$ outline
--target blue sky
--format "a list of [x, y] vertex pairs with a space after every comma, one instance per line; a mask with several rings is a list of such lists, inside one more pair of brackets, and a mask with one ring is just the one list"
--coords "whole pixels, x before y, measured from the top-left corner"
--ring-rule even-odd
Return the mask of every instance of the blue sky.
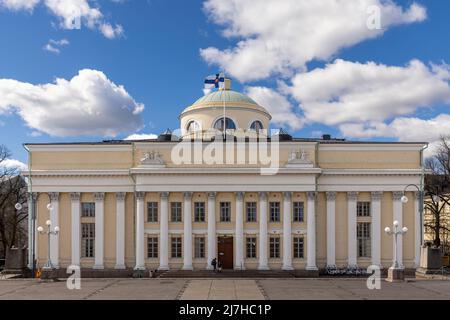
[[[143, 0], [113, 1], [84, 1], [101, 12], [101, 19], [94, 19], [95, 26], [89, 28], [83, 22], [80, 30], [69, 30], [60, 24], [63, 18], [42, 2], [35, 0], [32, 9], [8, 7], [7, 0], [0, 0], [0, 40], [3, 45], [0, 51], [0, 99], [10, 101], [8, 105], [0, 101], [0, 140], [13, 154], [13, 158], [26, 163], [27, 155], [22, 146], [23, 142], [95, 141], [111, 138], [124, 138], [133, 133], [159, 133], [168, 128], [178, 128], [178, 114], [203, 94], [203, 78], [222, 68], [233, 78], [233, 89], [247, 92], [263, 105], [268, 104], [272, 113], [281, 113], [273, 127], [284, 127], [296, 136], [309, 137], [323, 133], [350, 139], [378, 140], [423, 140], [432, 142], [441, 133], [435, 128], [447, 128], [449, 121], [445, 116], [449, 114], [448, 67], [450, 60], [450, 43], [448, 39], [450, 28], [450, 2], [441, 0], [421, 1], [397, 1], [391, 2], [406, 12], [413, 4], [426, 9], [426, 16], [405, 17], [393, 15], [386, 20], [405, 18], [403, 23], [385, 26], [382, 34], [355, 40], [342, 48], [338, 42], [326, 58], [306, 58], [302, 60], [290, 57], [302, 52], [314, 51], [318, 57], [323, 48], [310, 38], [304, 45], [314, 44], [318, 48], [297, 48], [290, 54], [291, 45], [280, 44], [276, 51], [287, 56], [282, 65], [287, 67], [280, 71], [275, 63], [267, 75], [257, 75], [258, 65], [239, 65], [247, 74], [235, 72], [240, 54], [232, 54], [227, 62], [222, 50], [236, 48], [237, 42], [258, 38], [268, 42], [272, 41], [269, 30], [284, 27], [277, 22], [260, 32], [240, 25], [244, 18], [234, 11], [227, 20], [218, 17], [224, 9], [214, 0], [209, 1], [209, 9], [202, 9], [206, 1], [194, 0], [185, 1]], [[69, 132], [48, 129], [56, 119], [44, 119], [38, 123], [33, 120], [53, 116], [55, 112], [64, 115], [71, 96], [66, 96], [60, 110], [54, 104], [49, 115], [44, 114], [46, 106], [30, 97], [25, 82], [33, 85], [50, 84], [59, 78], [69, 81], [84, 69], [101, 71], [113, 84], [123, 86], [128, 96], [105, 98], [108, 103], [128, 102], [131, 109], [143, 104], [146, 109], [129, 116], [130, 125], [108, 134], [84, 134], [75, 115], [65, 126], [75, 125], [75, 129]], [[349, 79], [348, 87], [324, 87], [323, 92], [329, 91], [322, 100], [312, 97], [312, 92], [317, 92], [317, 82], [326, 79], [332, 82], [342, 69], [366, 79], [366, 75], [376, 74], [377, 79], [369, 78], [374, 82], [363, 89], [364, 93], [379, 94], [382, 86], [392, 87], [391, 81], [404, 82], [402, 94], [426, 92], [416, 98], [394, 99], [392, 92], [386, 91], [385, 104], [400, 112], [383, 111], [383, 117], [377, 116], [377, 102], [373, 102], [372, 110], [366, 111], [370, 117], [337, 119], [322, 117], [340, 108], [348, 113], [351, 107], [366, 99]], [[426, 72], [417, 72], [417, 77], [409, 78], [408, 63], [414, 59], [419, 60]], [[109, 37], [101, 32], [101, 24], [119, 25], [124, 29]], [[228, 38], [223, 35], [224, 30], [230, 30], [233, 23], [242, 29]], [[413, 131], [428, 130], [421, 139], [416, 133], [410, 137], [405, 132], [405, 126]], [[298, 35], [293, 31], [278, 31], [294, 42]], [[205, 54], [199, 51], [209, 47], [215, 48], [222, 53]], [[57, 53], [43, 49], [48, 43], [61, 52]], [[294, 26], [304, 27], [295, 17], [289, 16]], [[338, 32], [329, 39], [345, 38], [347, 34]], [[2, 91], [1, 79], [16, 80], [7, 84]], [[331, 100], [343, 102], [338, 106], [331, 105]], [[439, 71], [433, 70], [429, 63], [437, 64]], [[355, 32], [348, 30], [348, 38], [355, 37]], [[67, 40], [67, 45], [56, 44], [63, 39]], [[113, 113], [127, 121], [118, 110]], [[413, 127], [414, 119], [424, 120]], [[317, 108], [324, 108], [323, 113], [316, 113]], [[427, 85], [421, 88], [422, 76]], [[14, 98], [6, 97], [13, 90]], [[322, 70], [322, 76], [312, 72]], [[411, 71], [423, 70], [419, 66]], [[386, 69], [399, 67], [391, 72]], [[438, 85], [440, 90], [433, 92]]]

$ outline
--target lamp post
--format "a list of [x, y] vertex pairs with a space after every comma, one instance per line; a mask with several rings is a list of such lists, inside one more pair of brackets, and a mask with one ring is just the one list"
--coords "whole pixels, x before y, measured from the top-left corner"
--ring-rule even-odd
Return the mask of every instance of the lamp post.
[[424, 193], [423, 189], [418, 186], [414, 184], [410, 184], [405, 187], [403, 191], [403, 195], [400, 201], [404, 204], [408, 203], [409, 199], [408, 198], [405, 194], [406, 192], [409, 187], [413, 187], [417, 189], [419, 196], [419, 213], [420, 219], [419, 223], [420, 227], [420, 243], [422, 247], [424, 239], [423, 224], [423, 216], [424, 208], [423, 204], [424, 200]]
[[393, 226], [393, 230], [389, 227], [385, 227], [385, 232], [389, 235], [393, 235], [394, 242], [393, 265], [389, 268], [388, 273], [388, 277], [386, 280], [390, 282], [398, 282], [404, 280], [404, 269], [400, 267], [398, 260], [397, 250], [398, 242], [398, 236], [401, 236], [407, 233], [408, 229], [405, 227], [401, 228], [398, 221], [394, 221]]
[[[40, 234], [46, 234], [48, 237], [48, 248], [47, 263], [43, 266], [44, 271], [53, 271], [54, 268], [51, 261], [51, 248], [50, 244], [52, 235], [56, 236], [59, 232], [60, 230], [58, 226], [55, 226], [53, 230], [51, 228], [52, 223], [50, 219], [46, 221], [47, 230], [45, 232], [43, 227], [41, 226], [38, 227], [37, 230]], [[50, 212], [53, 208], [53, 207], [51, 203], [47, 205], [47, 208]]]

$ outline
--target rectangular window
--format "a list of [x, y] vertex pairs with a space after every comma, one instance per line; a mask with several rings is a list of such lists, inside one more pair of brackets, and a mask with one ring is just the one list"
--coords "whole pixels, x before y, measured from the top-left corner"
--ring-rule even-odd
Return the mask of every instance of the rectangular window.
[[357, 226], [357, 231], [358, 251], [358, 257], [371, 257], [371, 224], [369, 223], [364, 222], [362, 223], [358, 223]]
[[182, 238], [177, 236], [178, 237], [172, 237], [171, 240], [171, 257], [174, 258], [182, 258]]
[[371, 216], [370, 207], [370, 202], [357, 202], [357, 216], [360, 217], [369, 217]]
[[256, 254], [256, 241], [257, 241], [256, 237], [247, 237], [246, 240], [246, 257], [249, 258], [253, 259], [257, 257]]
[[83, 202], [82, 204], [81, 202], [82, 210], [82, 217], [95, 217], [95, 203], [91, 203]]
[[280, 238], [278, 237], [271, 237], [270, 240], [270, 258], [280, 258]]
[[148, 237], [147, 240], [147, 253], [148, 258], [158, 258], [158, 237]]
[[247, 202], [246, 205], [246, 218], [247, 222], [256, 222], [257, 220], [256, 216], [257, 216], [256, 212], [257, 208], [257, 203], [255, 202]]
[[220, 202], [220, 221], [223, 222], [230, 222], [231, 220], [231, 203], [229, 202]]
[[280, 202], [270, 202], [269, 207], [270, 205], [270, 222], [280, 222]]
[[195, 237], [195, 239], [194, 254], [195, 258], [205, 258], [205, 238], [203, 237]]
[[303, 259], [304, 257], [304, 238], [302, 237], [294, 237], [293, 242], [294, 254], [294, 258], [297, 259]]
[[304, 222], [304, 202], [294, 202], [293, 205], [293, 221], [296, 222]]
[[153, 223], [158, 222], [158, 202], [148, 202], [147, 205], [147, 214], [148, 222]]
[[182, 222], [182, 215], [181, 202], [171, 202], [171, 221], [174, 222]]
[[81, 254], [83, 258], [93, 258], [95, 253], [94, 254], [95, 242], [95, 223], [82, 223], [81, 226]]
[[197, 222], [205, 222], [205, 203], [203, 202], [195, 202], [194, 205], [194, 221]]

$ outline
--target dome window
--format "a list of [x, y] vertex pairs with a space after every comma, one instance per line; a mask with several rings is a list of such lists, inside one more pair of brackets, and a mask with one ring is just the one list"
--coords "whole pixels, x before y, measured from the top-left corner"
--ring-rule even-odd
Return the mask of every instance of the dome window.
[[189, 122], [187, 126], [187, 129], [186, 129], [188, 133], [199, 131], [201, 130], [200, 125], [197, 121], [193, 120]]
[[258, 132], [263, 129], [264, 129], [262, 122], [258, 120], [254, 121], [253, 121], [250, 127], [251, 130], [256, 130], [254, 131]]
[[[229, 118], [225, 118], [226, 128], [224, 129], [229, 130], [235, 130], [236, 128], [234, 121]], [[223, 131], [224, 124], [224, 120], [225, 119], [221, 118], [217, 120], [214, 125], [214, 129], [218, 130]]]

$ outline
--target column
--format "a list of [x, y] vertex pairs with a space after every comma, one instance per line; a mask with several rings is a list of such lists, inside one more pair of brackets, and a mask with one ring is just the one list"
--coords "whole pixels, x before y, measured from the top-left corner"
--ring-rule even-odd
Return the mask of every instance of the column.
[[283, 263], [282, 270], [293, 270], [292, 261], [292, 192], [284, 192], [283, 197]]
[[336, 267], [336, 252], [335, 254], [336, 249], [335, 245], [336, 241], [335, 220], [335, 208], [336, 192], [326, 192], [327, 202], [327, 267]]
[[125, 202], [126, 192], [117, 192], [116, 195], [116, 262], [115, 269], [125, 269]]
[[381, 229], [382, 231], [381, 222], [381, 201], [383, 192], [377, 191], [371, 193], [371, 208], [372, 224], [371, 222], [372, 228], [371, 232], [372, 238], [372, 242], [371, 240], [372, 246], [371, 250], [372, 252], [372, 265], [376, 265], [381, 267]]
[[310, 270], [314, 271], [318, 270], [316, 263], [316, 215], [315, 208], [316, 192], [308, 192], [307, 195], [307, 263], [306, 270]]
[[208, 204], [207, 208], [208, 216], [208, 240], [207, 247], [208, 245], [207, 252], [208, 252], [207, 259], [207, 269], [210, 270], [214, 268], [211, 266], [211, 262], [216, 256], [216, 250], [217, 246], [216, 239], [216, 222], [215, 207], [216, 193], [211, 191], [208, 195]]
[[348, 268], [357, 267], [357, 202], [358, 192], [347, 192], [348, 214], [348, 232], [347, 230], [348, 238]]
[[414, 258], [415, 264], [416, 269], [420, 266], [421, 244], [421, 232], [422, 232], [421, 228], [422, 218], [420, 210], [420, 201], [421, 201], [419, 192], [414, 192], [415, 199], [414, 203], [415, 221], [414, 237], [415, 241], [415, 260]]
[[[52, 223], [52, 231], [55, 226], [59, 226], [59, 192], [50, 192], [49, 195], [52, 208], [50, 211], [50, 219]], [[56, 235], [51, 235], [50, 244], [50, 258], [52, 263], [54, 267], [59, 268], [59, 233]]]
[[144, 244], [145, 234], [144, 227], [145, 219], [144, 221], [145, 209], [144, 201], [145, 197], [145, 192], [135, 192], [136, 203], [136, 207], [135, 234], [136, 238], [135, 243], [136, 241], [136, 264], [133, 270], [145, 270], [144, 253]]
[[169, 192], [160, 192], [160, 211], [161, 209], [160, 218], [161, 216], [160, 223], [160, 263], [159, 270], [169, 270], [169, 258], [168, 260], [169, 254], [168, 234], [169, 212], [168, 202]]
[[104, 199], [105, 193], [99, 192], [94, 193], [95, 206], [95, 260], [94, 269], [104, 269], [104, 209]]
[[183, 270], [193, 270], [192, 259], [193, 254], [192, 245], [192, 192], [184, 192], [183, 215], [184, 224], [183, 253]]
[[268, 231], [268, 201], [268, 196], [266, 192], [259, 192], [259, 225], [260, 226], [259, 231], [259, 263], [258, 270], [269, 270], [268, 261], [267, 237]]
[[[402, 215], [403, 217], [403, 204], [401, 201], [402, 195], [403, 197], [403, 192], [401, 191], [395, 191], [397, 192], [393, 192], [393, 213], [394, 221], [398, 221], [401, 228], [404, 227], [403, 222]], [[403, 268], [403, 237], [401, 234], [398, 238], [397, 251], [397, 256], [399, 263], [400, 267]]]
[[80, 233], [81, 235], [80, 226], [80, 213], [81, 209], [80, 200], [80, 193], [76, 192], [72, 192], [74, 193], [70, 193], [71, 201], [71, 230], [72, 228], [71, 235], [71, 265], [80, 266]]
[[234, 270], [245, 270], [244, 264], [243, 243], [244, 236], [243, 231], [244, 225], [243, 227], [244, 219], [244, 203], [243, 205], [244, 197], [244, 192], [236, 192], [236, 212], [235, 235], [235, 265]]
[[34, 240], [34, 236], [36, 232], [35, 229], [35, 210], [36, 206], [35, 205], [37, 197], [37, 193], [28, 193], [28, 268], [31, 270], [33, 267], [33, 260]]

